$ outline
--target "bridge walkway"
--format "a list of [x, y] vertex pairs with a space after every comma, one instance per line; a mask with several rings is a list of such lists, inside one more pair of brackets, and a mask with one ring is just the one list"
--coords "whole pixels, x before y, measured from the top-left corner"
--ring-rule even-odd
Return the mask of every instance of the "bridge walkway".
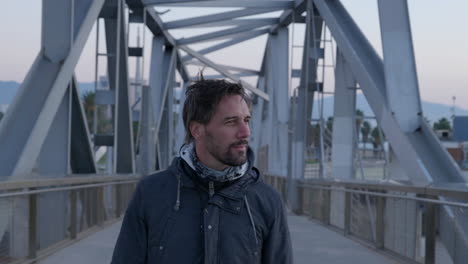
[[[391, 258], [363, 245], [308, 219], [303, 216], [289, 215], [288, 218], [292, 239], [294, 254], [295, 264], [317, 263], [338, 264], [361, 263], [372, 263], [387, 264], [402, 263], [395, 259]], [[39, 264], [61, 264], [65, 263], [70, 264], [97, 264], [110, 263], [114, 245], [121, 225], [121, 220], [102, 230], [95, 233], [53, 254], [39, 262]]]

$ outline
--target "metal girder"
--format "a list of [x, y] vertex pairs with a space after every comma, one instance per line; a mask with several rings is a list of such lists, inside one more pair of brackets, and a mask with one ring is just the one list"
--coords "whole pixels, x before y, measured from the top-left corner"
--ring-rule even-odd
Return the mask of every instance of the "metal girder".
[[354, 178], [354, 157], [356, 142], [356, 133], [357, 135], [355, 118], [356, 106], [356, 83], [350, 69], [350, 65], [346, 62], [343, 56], [339, 50], [337, 50], [336, 60], [335, 79], [334, 109], [332, 147], [333, 177], [337, 179], [350, 179]]
[[314, 11], [310, 3], [307, 8], [306, 23], [306, 35], [304, 39], [304, 46], [302, 60], [300, 83], [298, 89], [298, 98], [296, 119], [294, 120], [293, 141], [291, 148], [292, 157], [291, 172], [293, 178], [303, 178], [304, 176], [307, 135], [306, 130], [311, 117], [314, 97], [314, 91], [313, 86], [316, 82], [318, 57], [317, 54], [319, 51], [317, 43], [318, 44], [321, 38], [323, 21], [321, 17]]
[[74, 8], [75, 12], [84, 13], [74, 16], [83, 18], [82, 23], [75, 23], [75, 35], [73, 44], [70, 49], [68, 54], [61, 63], [53, 63], [45, 56], [44, 49], [40, 52], [23, 83], [19, 92], [7, 115], [0, 125], [0, 172], [2, 176], [26, 174], [30, 173], [35, 163], [53, 120], [66, 91], [74, 69], [91, 30], [105, 0], [98, 0], [91, 3], [83, 1], [77, 2], [80, 8]]
[[265, 22], [260, 22], [243, 26], [240, 26], [232, 28], [204, 34], [192, 37], [179, 39], [176, 41], [177, 45], [186, 45], [200, 42], [211, 41], [220, 39], [228, 37], [239, 33], [253, 30], [259, 27], [270, 25], [268, 21]]
[[175, 140], [175, 147], [180, 147], [184, 144], [185, 140], [185, 127], [183, 119], [183, 108], [186, 97], [186, 92], [185, 94], [186, 89], [189, 84], [188, 80], [184, 80], [184, 82], [181, 89], [182, 89], [181, 94], [179, 100], [179, 104], [177, 116], [178, 118], [176, 123], [176, 127], [175, 131], [176, 135]]
[[173, 46], [176, 46], [176, 41], [170, 33], [164, 28], [164, 24], [159, 16], [153, 8], [146, 8], [147, 16], [146, 25], [153, 34], [155, 36], [163, 35], [167, 44], [169, 44]]
[[[451, 160], [446, 150], [442, 148], [432, 130], [426, 123], [420, 120], [420, 126], [414, 131], [404, 132], [387, 104], [385, 82], [385, 78], [382, 61], [341, 4], [337, 1], [313, 0], [332, 33], [338, 46], [343, 52], [344, 57], [352, 66], [353, 74], [358, 82], [376, 116], [378, 122], [388, 139], [401, 165], [413, 183], [422, 184], [445, 182], [465, 182], [458, 167]], [[440, 234], [444, 243], [451, 249], [450, 254], [455, 261], [462, 263], [466, 258], [468, 246], [468, 227], [467, 223], [468, 217], [466, 213], [452, 210], [450, 207], [444, 206], [441, 215]], [[452, 243], [456, 240], [456, 246]]]
[[279, 18], [247, 18], [245, 19], [235, 19], [227, 20], [216, 22], [204, 24], [189, 26], [185, 27], [185, 29], [190, 28], [199, 28], [218, 27], [226, 27], [243, 26], [253, 24], [261, 24], [259, 23], [273, 25], [279, 22]]
[[378, 121], [393, 147], [397, 153], [398, 158], [408, 173], [412, 175], [412, 180], [416, 182], [427, 183], [432, 181], [432, 177], [427, 171], [425, 164], [422, 163], [420, 156], [425, 154], [418, 155], [407, 135], [402, 132], [387, 106], [385, 94], [385, 80], [382, 61], [340, 2], [336, 1], [313, 0], [316, 6], [335, 39], [346, 60], [352, 65], [353, 74], [360, 85]]
[[163, 81], [160, 86], [160, 98], [158, 102], [161, 104], [155, 104], [155, 110], [159, 109], [158, 115], [156, 116], [156, 127], [155, 131], [157, 136], [156, 141], [156, 145], [158, 152], [158, 162], [159, 168], [165, 168], [169, 166], [172, 153], [173, 123], [173, 113], [172, 109], [173, 99], [174, 77], [176, 65], [176, 49], [166, 47], [164, 53], [162, 66], [166, 73]]
[[271, 77], [269, 83], [269, 94], [271, 99], [269, 102], [269, 115], [272, 120], [270, 128], [273, 133], [272, 140], [269, 145], [268, 154], [269, 171], [278, 175], [282, 175], [286, 176], [288, 172], [288, 155], [289, 131], [289, 87], [289, 44], [289, 33], [287, 27], [281, 27], [276, 34], [270, 36], [270, 43], [268, 51], [269, 63], [269, 76]]
[[183, 63], [183, 58], [179, 49], [177, 49], [177, 56], [176, 61], [177, 59], [176, 65], [177, 63], [177, 69], [183, 80], [186, 82], [190, 80], [190, 75], [188, 71], [184, 62]]
[[114, 144], [113, 148], [114, 152], [114, 162], [113, 171], [116, 173], [134, 173], [135, 168], [132, 121], [130, 107], [128, 97], [128, 89], [129, 85], [128, 78], [128, 66], [127, 57], [128, 59], [127, 38], [125, 32], [125, 20], [122, 0], [114, 0], [110, 3], [120, 5], [115, 11], [120, 12], [113, 18], [105, 18], [106, 44], [107, 52], [116, 55], [107, 57], [108, 67], [109, 85], [110, 89], [115, 91], [115, 95], [114, 128]]
[[378, 3], [381, 33], [384, 59], [383, 62], [384, 68], [387, 100], [390, 109], [400, 126], [404, 132], [411, 132], [416, 130], [420, 125], [422, 112], [417, 77], [408, 10], [407, 4], [407, 0], [399, 0], [385, 1], [379, 0]]
[[139, 152], [139, 172], [143, 175], [148, 175], [156, 169], [155, 164], [155, 151], [154, 126], [155, 127], [151, 101], [150, 86], [144, 86], [142, 90], [142, 95], [141, 118], [140, 129]]
[[[230, 40], [205, 48], [196, 52], [203, 55], [222, 49], [239, 43], [259, 36], [264, 34], [269, 33], [269, 29], [259, 29], [261, 30], [256, 30], [242, 33], [236, 37]], [[191, 59], [193, 57], [189, 55], [185, 55], [182, 59], [184, 62]]]
[[211, 0], [199, 1], [177, 0], [142, 0], [143, 5], [154, 5], [169, 6], [192, 7], [233, 7], [256, 8], [282, 8], [280, 9], [293, 8], [295, 3], [293, 0], [288, 1], [279, 1], [281, 0], [275, 1], [241, 0]]
[[[240, 72], [249, 73], [253, 75], [258, 75], [259, 73], [259, 71], [254, 70], [240, 67], [230, 66], [231, 65], [216, 64], [219, 66], [224, 67], [224, 68], [232, 71], [236, 71]], [[195, 60], [193, 61], [186, 62], [186, 64], [191, 65], [195, 65], [204, 66], [205, 64]]]
[[[203, 79], [207, 80], [210, 79], [221, 79], [225, 77], [225, 76], [220, 74], [216, 74], [214, 75], [203, 75]], [[234, 73], [233, 75], [239, 78], [242, 77], [248, 77], [257, 76], [256, 74], [248, 73]], [[190, 80], [192, 81], [196, 81], [200, 79], [199, 78], [198, 76], [192, 76]]]
[[187, 53], [193, 57], [197, 58], [198, 60], [208, 66], [217, 71], [226, 77], [236, 82], [240, 82], [243, 86], [245, 88], [255, 94], [259, 96], [265, 100], [269, 100], [269, 95], [262, 91], [256, 88], [232, 74], [226, 69], [217, 65], [217, 64], [213, 62], [204, 56], [186, 46], [180, 46], [179, 48], [183, 50]]
[[279, 23], [276, 25], [272, 26], [270, 31], [273, 33], [276, 33], [279, 27], [288, 25], [291, 23], [298, 21], [302, 21], [301, 16], [301, 15], [306, 9], [307, 4], [305, 3], [308, 1], [302, 0], [296, 0], [295, 3], [295, 7], [292, 9], [287, 10], [282, 13], [279, 19]]
[[71, 103], [71, 143], [70, 163], [72, 173], [83, 174], [85, 173], [90, 174], [97, 173], [97, 168], [91, 143], [89, 136], [89, 129], [86, 120], [86, 116], [83, 109], [83, 106], [80, 99], [78, 89], [78, 85], [75, 78], [73, 78], [71, 84], [70, 90], [72, 94]]
[[213, 23], [227, 20], [230, 21], [235, 18], [240, 17], [266, 13], [278, 10], [278, 8], [273, 8], [269, 9], [245, 9], [226, 12], [210, 15], [196, 17], [173, 21], [168, 22], [164, 23], [164, 28], [168, 30], [173, 29], [187, 27], [192, 27], [198, 25]]

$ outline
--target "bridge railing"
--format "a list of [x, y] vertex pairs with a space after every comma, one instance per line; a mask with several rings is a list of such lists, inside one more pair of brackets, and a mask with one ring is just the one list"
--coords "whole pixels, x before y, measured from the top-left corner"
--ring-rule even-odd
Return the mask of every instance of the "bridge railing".
[[116, 176], [102, 175], [76, 175], [77, 177], [66, 175], [68, 177], [9, 182], [1, 182], [0, 187], [0, 263], [32, 263], [64, 247], [85, 236], [102, 228], [118, 219], [124, 212], [130, 199], [136, 184], [139, 179], [138, 175], [120, 175]]
[[[455, 214], [459, 211], [468, 210], [468, 187], [464, 184], [447, 184], [436, 186], [413, 186], [387, 182], [374, 182], [354, 180], [346, 181], [314, 179], [296, 181], [296, 190], [299, 204], [296, 213], [305, 215], [326, 225], [369, 246], [400, 258], [409, 262], [430, 263], [445, 263], [451, 257], [441, 249], [436, 251], [436, 243], [439, 226], [454, 223], [442, 223], [439, 214], [440, 208], [446, 206], [451, 207]], [[286, 202], [287, 192], [287, 177], [265, 175], [266, 181], [278, 190]], [[458, 238], [454, 236], [453, 240], [455, 245]], [[447, 247], [448, 251], [453, 250]]]

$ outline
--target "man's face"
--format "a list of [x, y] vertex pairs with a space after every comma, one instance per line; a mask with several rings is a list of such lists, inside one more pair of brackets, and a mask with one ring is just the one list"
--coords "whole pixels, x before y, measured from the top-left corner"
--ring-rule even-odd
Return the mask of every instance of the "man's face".
[[250, 131], [249, 124], [251, 116], [248, 106], [244, 99], [238, 95], [232, 95], [223, 97], [218, 105], [214, 114], [208, 124], [204, 125], [199, 124], [200, 133], [196, 138], [196, 144], [197, 154], [201, 162], [210, 168], [221, 170], [229, 166], [238, 166], [246, 163], [247, 155], [248, 142], [250, 135]]

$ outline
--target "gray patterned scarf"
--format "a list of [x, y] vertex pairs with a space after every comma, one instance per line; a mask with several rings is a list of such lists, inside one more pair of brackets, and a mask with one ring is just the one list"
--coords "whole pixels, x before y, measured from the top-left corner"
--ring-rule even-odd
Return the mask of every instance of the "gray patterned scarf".
[[195, 170], [200, 177], [206, 179], [218, 182], [225, 182], [234, 180], [242, 177], [246, 172], [248, 168], [248, 160], [242, 166], [228, 167], [221, 171], [210, 168], [199, 162], [198, 158], [196, 154], [194, 143], [190, 143], [182, 146], [180, 152], [180, 156], [188, 163], [191, 168]]

